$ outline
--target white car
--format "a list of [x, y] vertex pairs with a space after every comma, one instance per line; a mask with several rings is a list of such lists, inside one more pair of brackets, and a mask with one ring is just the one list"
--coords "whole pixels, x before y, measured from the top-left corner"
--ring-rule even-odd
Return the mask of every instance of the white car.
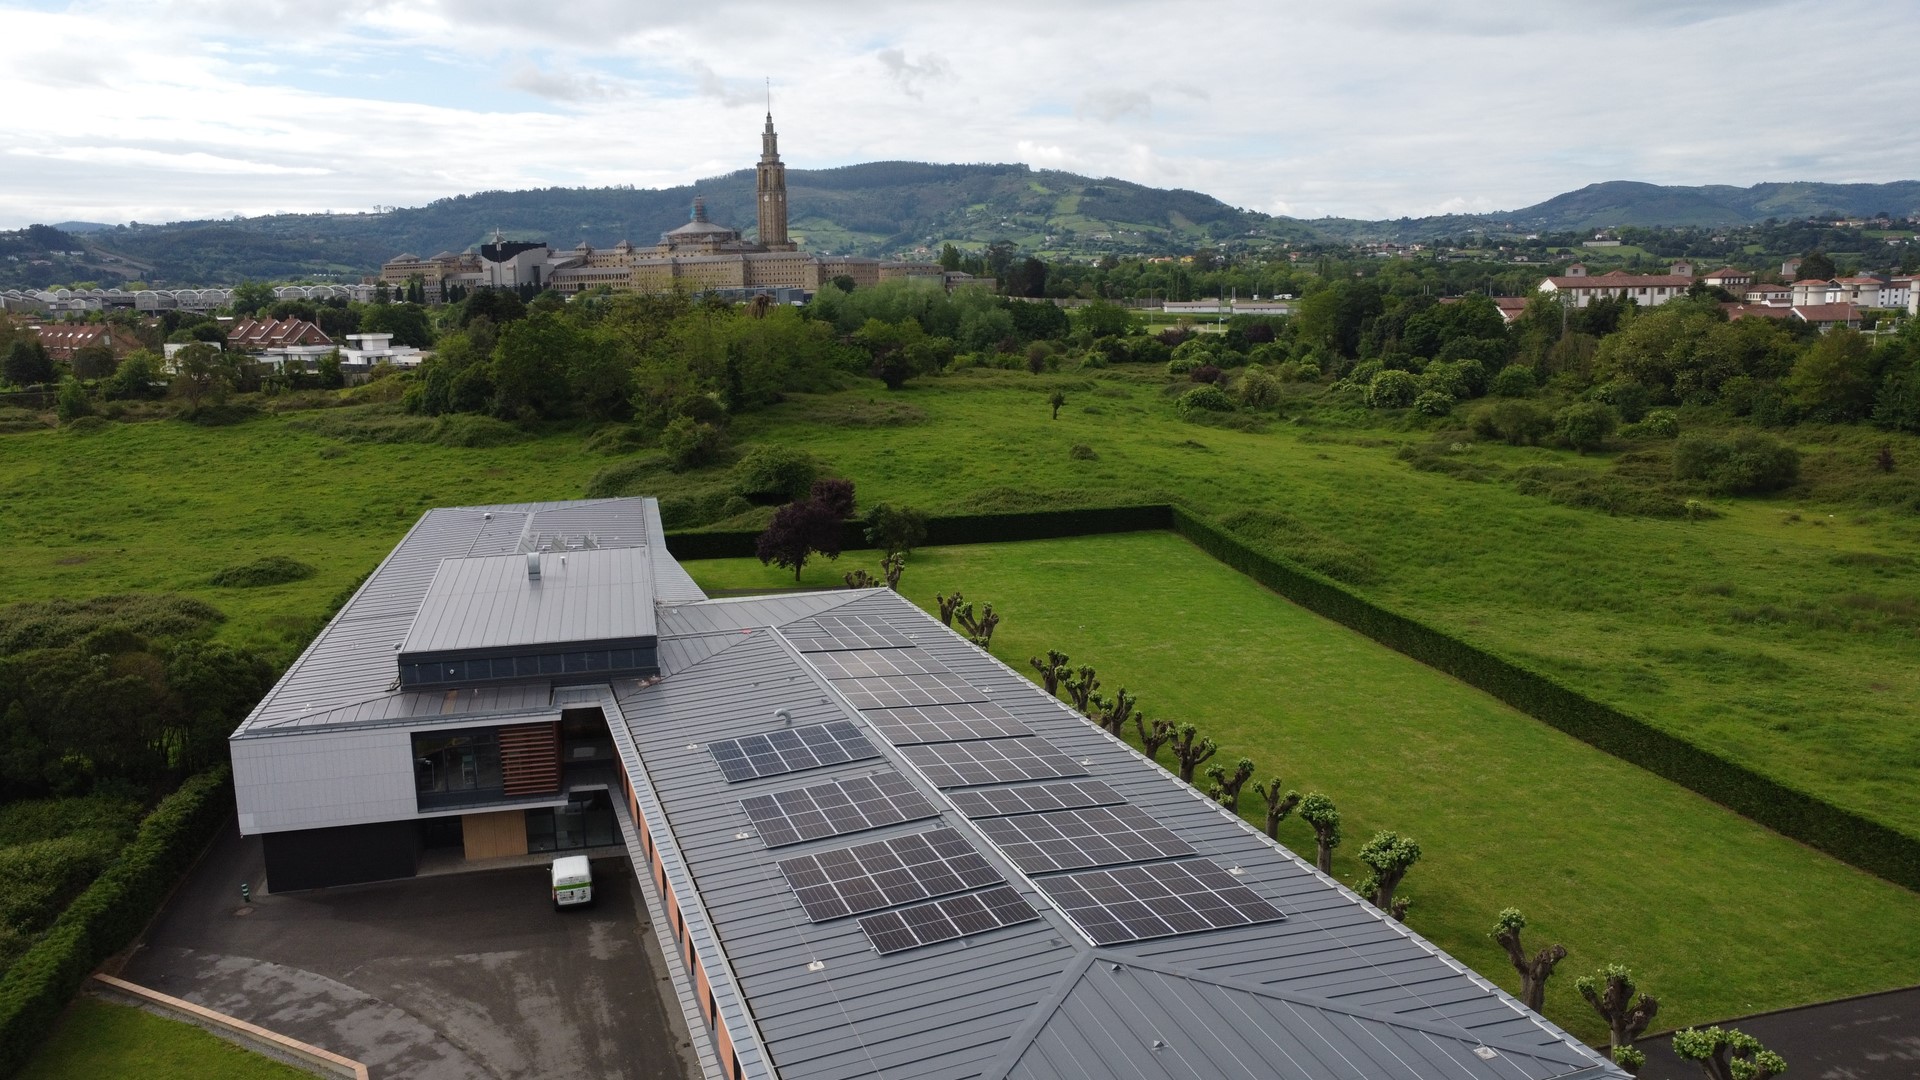
[[572, 906], [589, 906], [593, 903], [592, 873], [587, 856], [568, 856], [554, 859], [551, 865], [552, 899], [555, 911]]

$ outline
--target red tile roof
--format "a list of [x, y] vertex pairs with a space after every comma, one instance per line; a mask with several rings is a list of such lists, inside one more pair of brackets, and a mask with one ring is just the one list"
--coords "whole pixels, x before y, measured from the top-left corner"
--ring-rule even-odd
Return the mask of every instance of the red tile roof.
[[330, 345], [333, 341], [313, 323], [289, 317], [285, 319], [242, 319], [226, 330], [229, 346], [242, 349], [259, 349], [300, 345]]
[[1795, 306], [1791, 310], [1794, 315], [1810, 323], [1851, 323], [1858, 320], [1857, 310], [1854, 305], [1847, 303], [1804, 305]]

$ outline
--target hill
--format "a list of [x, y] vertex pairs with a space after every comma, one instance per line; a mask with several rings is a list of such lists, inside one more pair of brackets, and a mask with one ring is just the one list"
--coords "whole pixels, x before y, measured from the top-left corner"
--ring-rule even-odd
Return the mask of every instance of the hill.
[[1620, 226], [1705, 226], [1758, 224], [1769, 218], [1785, 219], [1818, 216], [1849, 218], [1869, 217], [1884, 212], [1896, 217], [1920, 215], [1920, 182], [1906, 181], [1882, 184], [1764, 183], [1745, 188], [1720, 185], [1692, 187], [1658, 185], [1629, 181], [1613, 181], [1591, 185], [1503, 215], [1488, 215], [1489, 219], [1508, 221], [1519, 227], [1543, 230], [1587, 229]]
[[[965, 245], [1007, 240], [1046, 255], [1184, 252], [1199, 246], [1310, 239], [1315, 231], [1304, 223], [1236, 209], [1208, 195], [1006, 164], [942, 165], [907, 162], [876, 162], [825, 170], [789, 170], [791, 233], [809, 251], [883, 256], [912, 255], [949, 241]], [[569, 247], [580, 241], [603, 247], [624, 239], [647, 245], [685, 219], [694, 195], [704, 196], [712, 219], [753, 232], [754, 172], [743, 170], [690, 185], [664, 189], [572, 188], [480, 192], [380, 214], [305, 214], [125, 227], [85, 234], [90, 246], [152, 266], [152, 278], [179, 285], [266, 279], [357, 277], [402, 251], [423, 255], [464, 250], [495, 232]]]

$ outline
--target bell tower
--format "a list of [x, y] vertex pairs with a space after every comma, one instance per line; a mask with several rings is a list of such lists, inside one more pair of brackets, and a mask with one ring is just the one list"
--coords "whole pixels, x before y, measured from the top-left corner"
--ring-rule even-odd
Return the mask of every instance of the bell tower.
[[788, 239], [788, 215], [785, 167], [779, 158], [776, 134], [771, 116], [770, 103], [762, 136], [762, 156], [756, 167], [758, 242], [770, 251], [793, 251], [797, 246]]

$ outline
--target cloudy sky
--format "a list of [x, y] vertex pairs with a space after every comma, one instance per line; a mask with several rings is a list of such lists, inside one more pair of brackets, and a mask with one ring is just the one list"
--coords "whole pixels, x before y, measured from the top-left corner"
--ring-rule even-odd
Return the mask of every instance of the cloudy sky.
[[769, 3], [758, 0], [170, 0], [0, 3], [8, 59], [0, 68], [0, 228], [53, 220], [156, 221], [287, 211], [365, 211], [487, 188], [681, 184], [752, 164], [769, 76], [785, 160], [804, 169], [884, 159], [1024, 163], [1208, 192], [1236, 205], [1282, 215], [1379, 217], [1511, 209], [1602, 179], [1739, 184], [1792, 179], [1869, 182], [1919, 178], [1920, 6], [1902, 0], [1864, 10], [1801, 2], [1657, 0], [1373, 0], [1177, 3], [1118, 0]]

